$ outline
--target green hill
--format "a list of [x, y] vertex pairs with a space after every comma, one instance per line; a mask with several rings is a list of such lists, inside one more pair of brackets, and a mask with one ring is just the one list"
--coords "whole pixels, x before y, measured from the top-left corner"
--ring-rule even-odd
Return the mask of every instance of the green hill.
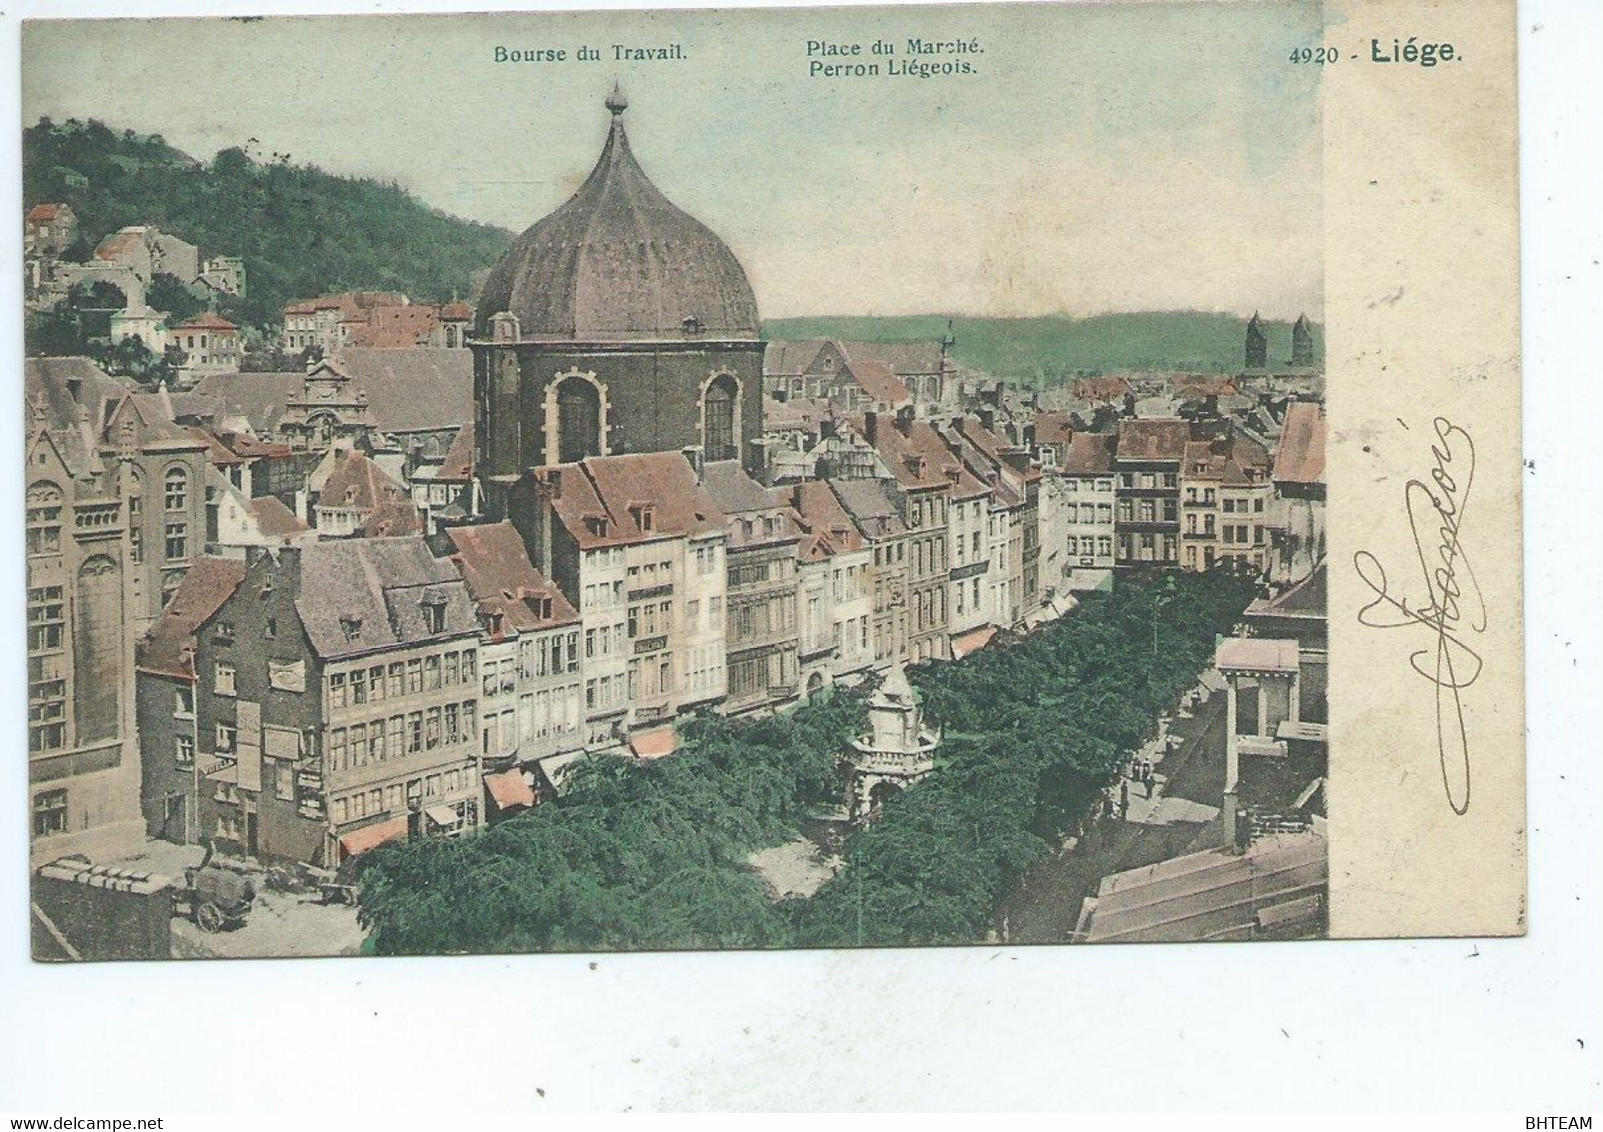
[[422, 302], [473, 296], [473, 275], [492, 266], [510, 243], [511, 234], [499, 228], [459, 219], [424, 205], [397, 185], [330, 174], [312, 165], [292, 164], [286, 154], [258, 161], [239, 148], [224, 149], [208, 162], [197, 161], [156, 136], [114, 131], [98, 121], [53, 123], [46, 119], [23, 131], [23, 206], [62, 200], [71, 206], [81, 226], [80, 254], [85, 254], [108, 233], [132, 224], [152, 224], [200, 247], [205, 255], [226, 254], [244, 257], [247, 276], [247, 296], [223, 302], [222, 313], [255, 328], [278, 325], [284, 304], [298, 298], [350, 288], [399, 290]]
[[[1018, 383], [1053, 385], [1076, 376], [1119, 371], [1166, 369], [1203, 372], [1234, 372], [1242, 366], [1247, 319], [1235, 315], [1198, 312], [1145, 312], [1100, 315], [1084, 318], [1061, 316], [1010, 319], [959, 317], [952, 320], [952, 357], [960, 364]], [[884, 342], [937, 339], [948, 331], [945, 316], [859, 317], [831, 316], [770, 320], [763, 327], [769, 339], [825, 337]], [[1270, 360], [1283, 363], [1290, 357], [1291, 323], [1265, 320]], [[1316, 358], [1323, 355], [1322, 326], [1313, 326]]]

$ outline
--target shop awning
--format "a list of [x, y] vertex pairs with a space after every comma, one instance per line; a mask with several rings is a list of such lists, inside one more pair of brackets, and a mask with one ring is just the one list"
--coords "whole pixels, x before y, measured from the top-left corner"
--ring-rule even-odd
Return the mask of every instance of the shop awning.
[[969, 655], [990, 643], [997, 633], [997, 628], [991, 624], [955, 637], [952, 642], [952, 650], [954, 658], [960, 658]]
[[639, 732], [631, 736], [629, 740], [630, 749], [640, 759], [655, 759], [671, 754], [676, 748], [676, 739], [672, 726]]
[[536, 804], [536, 796], [532, 788], [525, 780], [521, 771], [513, 769], [500, 773], [486, 775], [484, 779], [485, 785], [496, 807], [502, 811], [522, 807], [528, 807]]
[[442, 828], [453, 829], [461, 823], [461, 817], [452, 807], [440, 805], [425, 808], [424, 812], [431, 822]]
[[387, 843], [406, 838], [408, 832], [406, 816], [400, 816], [357, 829], [340, 837], [339, 842], [342, 860], [362, 853]]

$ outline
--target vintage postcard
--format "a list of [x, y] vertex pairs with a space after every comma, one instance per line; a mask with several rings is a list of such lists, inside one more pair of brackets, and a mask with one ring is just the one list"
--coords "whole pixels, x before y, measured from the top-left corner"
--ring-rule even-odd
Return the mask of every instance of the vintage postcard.
[[1288, 0], [30, 22], [22, 40], [23, 358], [29, 864], [32, 951], [43, 960], [1147, 942], [1520, 934], [1525, 928], [1517, 145], [1513, 4]]

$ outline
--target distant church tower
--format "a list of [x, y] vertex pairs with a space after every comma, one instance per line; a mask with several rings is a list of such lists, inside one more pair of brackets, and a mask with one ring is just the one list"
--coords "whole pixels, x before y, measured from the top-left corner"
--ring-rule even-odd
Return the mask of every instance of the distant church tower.
[[1314, 365], [1311, 328], [1305, 314], [1300, 314], [1292, 329], [1292, 345], [1291, 364], [1295, 367], [1308, 367]]
[[755, 296], [740, 262], [716, 234], [670, 202], [646, 176], [631, 152], [622, 119], [628, 100], [616, 88], [604, 103], [612, 119], [604, 148], [589, 178], [567, 202], [524, 232], [489, 275], [477, 306], [473, 337], [477, 462], [490, 516], [504, 517], [506, 489], [530, 468], [611, 454], [697, 450], [708, 460], [740, 458], [753, 476], [762, 476], [761, 435], [763, 345]]
[[1250, 369], [1263, 369], [1267, 367], [1267, 341], [1260, 320], [1259, 315], [1256, 311], [1247, 325], [1245, 345], [1245, 368]]

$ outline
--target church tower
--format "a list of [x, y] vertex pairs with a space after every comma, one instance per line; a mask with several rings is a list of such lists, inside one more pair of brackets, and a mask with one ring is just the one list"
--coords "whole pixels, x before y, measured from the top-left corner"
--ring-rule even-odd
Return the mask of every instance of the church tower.
[[670, 202], [647, 177], [632, 153], [622, 120], [628, 100], [616, 88], [604, 103], [612, 118], [604, 147], [588, 179], [566, 203], [523, 233], [491, 272], [480, 297], [470, 347], [474, 356], [477, 465], [490, 517], [505, 517], [504, 493], [530, 468], [613, 454], [692, 451], [708, 461], [739, 458], [754, 477], [761, 477], [762, 344], [755, 296], [739, 261], [716, 234]]
[[1292, 329], [1292, 342], [1291, 365], [1295, 367], [1309, 367], [1313, 365], [1313, 343], [1310, 323], [1304, 314], [1300, 314]]
[[1245, 369], [1264, 369], [1267, 365], [1267, 340], [1260, 321], [1259, 315], [1256, 311], [1247, 325], [1245, 344]]

